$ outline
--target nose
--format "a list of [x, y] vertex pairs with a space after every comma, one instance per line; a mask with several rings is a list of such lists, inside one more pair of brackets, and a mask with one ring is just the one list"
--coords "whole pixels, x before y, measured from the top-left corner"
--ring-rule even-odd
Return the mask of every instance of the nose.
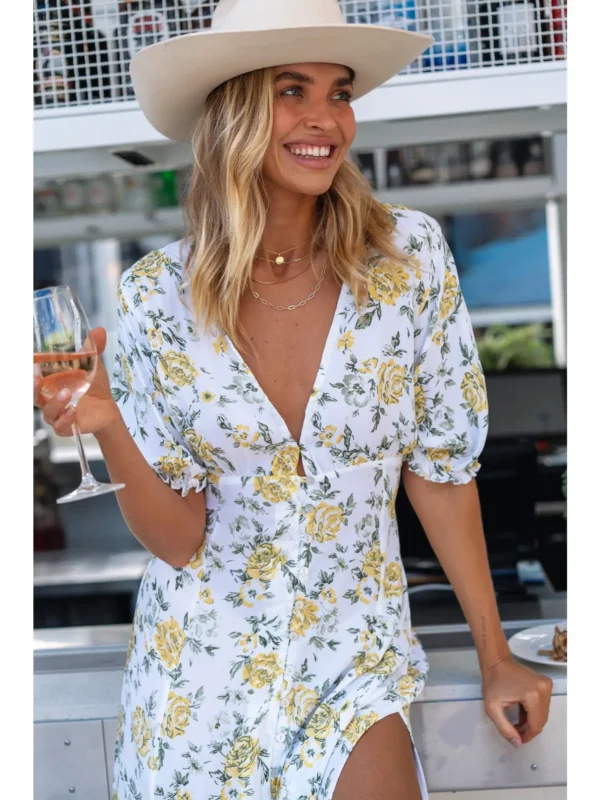
[[307, 109], [305, 121], [306, 126], [315, 130], [319, 130], [325, 132], [332, 131], [337, 127], [337, 123], [333, 115], [329, 104], [326, 99], [322, 101], [313, 101]]

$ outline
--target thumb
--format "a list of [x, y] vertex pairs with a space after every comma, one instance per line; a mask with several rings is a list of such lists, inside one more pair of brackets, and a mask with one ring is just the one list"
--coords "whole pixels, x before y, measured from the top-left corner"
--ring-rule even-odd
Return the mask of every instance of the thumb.
[[90, 331], [90, 337], [94, 343], [96, 347], [97, 352], [100, 357], [104, 351], [106, 346], [107, 338], [107, 334], [105, 329], [101, 327], [98, 327]]
[[522, 740], [518, 730], [509, 721], [502, 706], [499, 702], [492, 702], [486, 705], [485, 709], [488, 716], [496, 726], [502, 736], [514, 746], [517, 747], [521, 746]]

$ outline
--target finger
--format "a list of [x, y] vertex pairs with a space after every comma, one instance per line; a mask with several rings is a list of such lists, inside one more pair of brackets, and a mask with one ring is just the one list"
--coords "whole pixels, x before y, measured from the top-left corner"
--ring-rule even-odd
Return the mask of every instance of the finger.
[[503, 707], [497, 702], [492, 702], [485, 705], [485, 709], [488, 716], [496, 726], [502, 736], [508, 741], [516, 747], [520, 746], [522, 742], [521, 736], [515, 726], [511, 724], [506, 716]]
[[54, 432], [61, 437], [69, 437], [73, 436], [73, 426], [76, 421], [76, 410], [74, 407], [70, 407], [55, 420], [53, 427]]
[[96, 349], [98, 355], [101, 356], [105, 349], [107, 340], [107, 334], [105, 329], [101, 327], [98, 327], [90, 331], [90, 337], [92, 340]]
[[522, 702], [527, 714], [526, 727], [523, 736], [523, 741], [530, 741], [542, 731], [547, 721], [549, 714], [549, 710], [550, 698], [546, 695], [545, 690], [541, 690], [529, 692]]
[[65, 412], [67, 406], [71, 399], [71, 394], [67, 389], [63, 389], [54, 396], [51, 400], [47, 401], [43, 409], [43, 419], [52, 426], [59, 416]]
[[34, 397], [34, 405], [39, 408], [43, 408], [45, 404], [45, 400], [41, 394], [42, 380], [40, 377], [34, 375], [33, 395]]

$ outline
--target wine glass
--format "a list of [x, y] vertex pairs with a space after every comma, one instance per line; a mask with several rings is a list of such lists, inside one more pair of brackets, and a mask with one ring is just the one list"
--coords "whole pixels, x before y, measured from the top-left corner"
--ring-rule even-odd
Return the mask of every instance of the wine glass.
[[[41, 379], [41, 395], [46, 400], [50, 400], [61, 390], [67, 388], [71, 393], [70, 406], [75, 407], [92, 383], [96, 372], [98, 357], [95, 345], [89, 334], [89, 322], [75, 291], [67, 286], [57, 286], [34, 291], [34, 377]], [[81, 484], [76, 490], [56, 500], [60, 504], [98, 496], [124, 488], [125, 484], [99, 483], [92, 474], [84, 451], [79, 428], [75, 422], [73, 428], [82, 474]]]

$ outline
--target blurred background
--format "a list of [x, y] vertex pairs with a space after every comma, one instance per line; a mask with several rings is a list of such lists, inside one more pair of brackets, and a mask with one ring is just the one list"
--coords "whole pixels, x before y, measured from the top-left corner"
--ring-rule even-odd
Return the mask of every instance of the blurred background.
[[[433, 34], [436, 43], [406, 71], [354, 104], [359, 125], [352, 156], [381, 200], [422, 210], [438, 218], [453, 251], [478, 340], [490, 396], [490, 433], [479, 482], [488, 549], [503, 620], [547, 619], [566, 616], [566, 88], [567, 0], [405, 0], [398, 2], [341, 0], [348, 22], [392, 25]], [[147, 124], [136, 105], [127, 73], [129, 58], [143, 46], [177, 34], [210, 27], [215, 2], [194, 0], [41, 0], [34, 2], [33, 77], [35, 111], [34, 288], [66, 283], [76, 288], [93, 325], [104, 325], [110, 334], [104, 363], [112, 370], [116, 328], [116, 290], [120, 274], [142, 255], [183, 235], [182, 199], [191, 156], [189, 146], [167, 142]], [[79, 483], [77, 454], [72, 439], [55, 440], [37, 414], [34, 435], [35, 628], [130, 624], [139, 582], [149, 557], [125, 527], [114, 495], [58, 507], [55, 499]], [[401, 488], [397, 501], [402, 551], [410, 587], [413, 624], [435, 626], [465, 621]], [[98, 447], [92, 438], [85, 445], [94, 472], [100, 480], [108, 478]]]

